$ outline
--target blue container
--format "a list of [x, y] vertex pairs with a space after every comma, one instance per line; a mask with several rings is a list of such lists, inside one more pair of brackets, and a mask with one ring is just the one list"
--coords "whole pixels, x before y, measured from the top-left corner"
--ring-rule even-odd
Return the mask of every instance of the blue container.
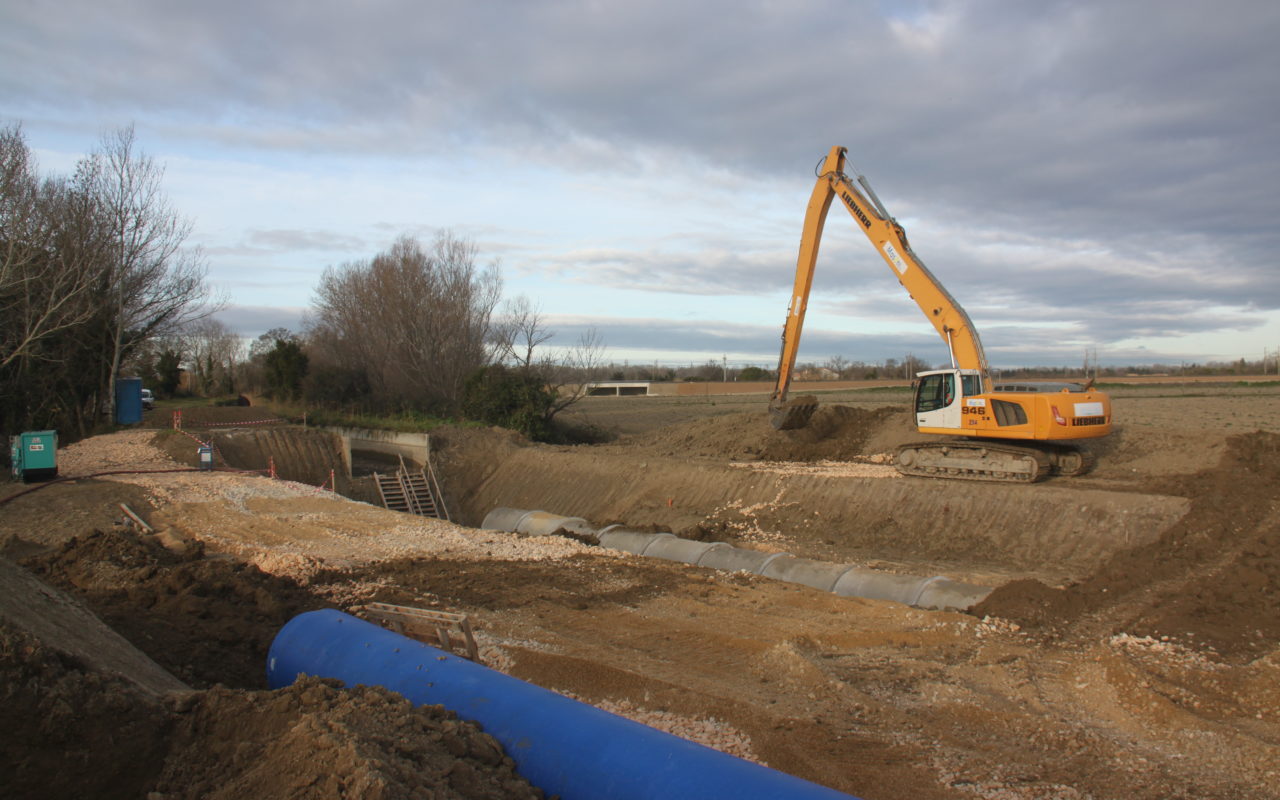
[[142, 380], [138, 378], [119, 378], [116, 383], [115, 399], [116, 403], [116, 423], [125, 425], [141, 423], [142, 418]]
[[11, 437], [11, 465], [14, 478], [26, 482], [51, 479], [57, 476], [57, 465], [56, 460], [57, 438], [56, 431], [46, 430], [25, 432]]
[[198, 448], [198, 457], [199, 469], [204, 470], [212, 470], [214, 466], [214, 458], [212, 446], [207, 445], [203, 445]]
[[333, 609], [302, 613], [281, 628], [269, 651], [267, 676], [272, 689], [291, 685], [300, 674], [339, 679], [349, 685], [379, 685], [397, 692], [417, 704], [439, 704], [476, 723], [501, 743], [522, 776], [549, 795], [559, 795], [565, 800], [655, 800], [659, 798], [731, 798], [735, 800], [837, 800], [848, 795], [679, 738], [479, 665]]

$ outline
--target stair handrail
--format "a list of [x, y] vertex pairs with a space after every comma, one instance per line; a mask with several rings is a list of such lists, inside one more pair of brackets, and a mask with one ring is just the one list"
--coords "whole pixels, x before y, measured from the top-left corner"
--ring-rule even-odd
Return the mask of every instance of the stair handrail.
[[381, 475], [375, 471], [373, 474], [375, 485], [377, 487], [379, 495], [385, 508], [389, 508], [388, 501], [382, 484]]
[[400, 468], [397, 473], [397, 478], [404, 492], [409, 512], [423, 517], [423, 510], [416, 493], [413, 488], [408, 479], [408, 471], [402, 453], [399, 457]]
[[426, 453], [424, 459], [425, 473], [429, 483], [428, 490], [432, 495], [438, 514], [442, 513], [445, 520], [451, 522], [451, 518], [445, 504], [443, 494], [435, 474], [431, 459], [430, 440], [428, 436]]

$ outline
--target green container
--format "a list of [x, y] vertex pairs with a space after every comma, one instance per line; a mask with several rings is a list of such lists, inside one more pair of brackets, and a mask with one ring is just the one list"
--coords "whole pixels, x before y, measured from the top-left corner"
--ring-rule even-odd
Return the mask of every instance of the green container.
[[57, 446], [57, 435], [55, 430], [23, 432], [11, 438], [11, 461], [14, 478], [26, 482], [51, 479], [57, 476], [56, 452]]

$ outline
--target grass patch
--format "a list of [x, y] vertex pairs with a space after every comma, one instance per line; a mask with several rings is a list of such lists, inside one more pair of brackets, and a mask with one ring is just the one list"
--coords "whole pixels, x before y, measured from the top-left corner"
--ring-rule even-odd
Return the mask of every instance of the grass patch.
[[392, 414], [353, 413], [323, 409], [311, 409], [279, 403], [270, 403], [269, 407], [278, 415], [289, 420], [313, 426], [373, 429], [400, 432], [424, 432], [448, 425], [483, 427], [483, 424], [439, 417], [417, 412], [400, 412]]

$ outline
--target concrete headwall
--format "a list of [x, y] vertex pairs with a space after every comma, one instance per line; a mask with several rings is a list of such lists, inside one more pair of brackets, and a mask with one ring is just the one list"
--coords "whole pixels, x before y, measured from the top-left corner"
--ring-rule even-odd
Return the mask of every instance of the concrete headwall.
[[423, 432], [397, 432], [381, 430], [330, 427], [326, 430], [339, 436], [343, 444], [345, 461], [350, 471], [352, 451], [361, 452], [372, 452], [395, 456], [403, 456], [406, 460], [420, 466], [426, 464], [430, 450], [429, 435]]

